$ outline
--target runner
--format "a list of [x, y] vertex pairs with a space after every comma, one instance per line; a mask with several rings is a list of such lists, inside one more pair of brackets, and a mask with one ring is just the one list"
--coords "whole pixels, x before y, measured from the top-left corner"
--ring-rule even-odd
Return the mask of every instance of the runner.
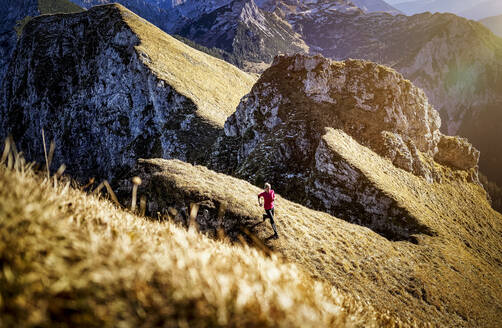
[[265, 183], [265, 189], [262, 193], [258, 194], [258, 200], [259, 206], [262, 206], [261, 199], [262, 197], [264, 200], [264, 204], [263, 204], [266, 214], [263, 215], [263, 221], [264, 221], [268, 218], [269, 218], [273, 229], [275, 234], [274, 234], [273, 238], [278, 238], [278, 235], [276, 227], [274, 220], [274, 205], [275, 195], [274, 190], [271, 189], [271, 185], [269, 183]]

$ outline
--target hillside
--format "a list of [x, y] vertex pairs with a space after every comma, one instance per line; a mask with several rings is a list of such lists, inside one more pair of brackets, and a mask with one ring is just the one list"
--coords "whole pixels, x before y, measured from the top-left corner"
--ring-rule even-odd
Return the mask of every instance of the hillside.
[[241, 97], [248, 92], [255, 81], [254, 77], [223, 61], [198, 51], [173, 38], [120, 5], [106, 5], [94, 7], [80, 14], [43, 16], [35, 18], [26, 25], [0, 96], [2, 103], [0, 110], [0, 131], [3, 138], [10, 133], [26, 153], [28, 160], [43, 160], [41, 132], [44, 128], [46, 140], [55, 140], [55, 167], [65, 162], [69, 172], [82, 179], [93, 177], [112, 177], [126, 171], [138, 157], [173, 157], [194, 162], [205, 157], [203, 152], [221, 133], [226, 118], [233, 112]]
[[494, 16], [485, 18], [481, 20], [479, 21], [488, 28], [495, 34], [500, 37], [502, 37], [502, 15], [498, 15], [500, 16]]
[[23, 27], [31, 18], [42, 14], [65, 13], [69, 13], [82, 11], [82, 9], [68, 0], [6, 0], [4, 4], [2, 15], [0, 15], [0, 87], [1, 85], [9, 63], [15, 48], [17, 40], [21, 32]]
[[257, 250], [241, 244], [230, 244], [228, 239], [212, 240], [192, 229], [188, 231], [174, 223], [153, 221], [117, 207], [102, 197], [85, 193], [68, 180], [36, 175], [31, 168], [20, 161], [8, 161], [17, 168], [13, 170], [7, 169], [4, 156], [0, 168], [0, 280], [0, 325], [4, 327], [102, 327], [135, 326], [148, 327], [169, 326], [212, 327], [216, 326], [305, 327], [349, 327], [360, 326], [371, 327], [392, 326], [396, 321], [363, 305], [326, 284], [312, 279], [300, 268], [283, 260], [277, 255], [268, 256]]
[[[429, 323], [435, 326], [474, 326], [495, 327], [500, 324], [501, 307], [498, 301], [502, 293], [499, 282], [502, 277], [500, 250], [501, 216], [492, 210], [484, 197], [484, 191], [476, 184], [459, 181], [453, 181], [431, 185], [413, 175], [395, 167], [339, 130], [330, 130], [324, 137], [328, 147], [394, 199], [437, 233], [433, 236], [417, 233], [417, 244], [391, 241], [366, 228], [346, 222], [324, 213], [311, 210], [278, 196], [276, 214], [280, 239], [269, 239], [273, 232], [268, 222], [261, 223], [261, 210], [256, 203], [256, 195], [262, 190], [243, 181], [175, 160], [141, 160], [131, 174], [140, 176], [143, 181], [138, 193], [147, 197], [147, 208], [152, 214], [189, 225], [190, 204], [198, 204], [198, 213], [194, 220], [204, 233], [217, 237], [219, 228], [235, 238], [241, 234], [259, 249], [264, 242], [267, 249], [282, 255], [288, 260], [301, 266], [315, 277], [326, 281], [345, 293], [350, 294], [384, 312], [388, 311], [404, 321], [412, 320], [421, 325]], [[130, 194], [130, 180], [123, 180], [121, 191]]]

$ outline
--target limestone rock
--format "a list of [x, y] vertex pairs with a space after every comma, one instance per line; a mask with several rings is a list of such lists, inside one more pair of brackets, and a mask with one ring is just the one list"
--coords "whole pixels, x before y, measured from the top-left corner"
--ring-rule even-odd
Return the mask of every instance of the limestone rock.
[[438, 146], [438, 152], [434, 158], [437, 162], [458, 169], [466, 170], [477, 166], [480, 154], [478, 150], [473, 147], [465, 138], [461, 138], [448, 136], [441, 136]]
[[440, 124], [439, 115], [428, 102], [423, 92], [393, 70], [370, 62], [355, 60], [336, 62], [317, 56], [296, 55], [289, 57], [283, 56], [276, 58], [273, 66], [264, 73], [248, 95], [243, 98], [236, 111], [225, 123], [225, 133], [233, 145], [237, 165], [226, 170], [259, 185], [266, 181], [272, 182], [278, 191], [292, 199], [308, 206], [334, 214], [350, 221], [366, 224], [389, 235], [404, 235], [397, 226], [385, 224], [389, 218], [400, 218], [408, 216], [398, 211], [392, 201], [375, 188], [336, 151], [326, 146], [326, 128], [335, 129], [355, 141], [358, 147], [368, 148], [380, 156], [386, 158], [397, 167], [418, 177], [431, 184], [450, 179], [463, 179], [467, 177], [473, 181], [477, 181], [477, 160], [473, 161], [473, 153], [478, 152], [472, 147], [456, 147], [455, 152], [457, 158], [450, 157], [449, 167], [462, 168], [465, 173], [452, 173], [450, 169], [434, 163], [434, 156], [441, 158], [448, 156], [443, 146], [438, 149], [441, 140], [450, 140], [467, 145], [467, 141], [454, 137], [444, 137], [439, 130]]
[[206, 160], [205, 152], [222, 132], [224, 122], [238, 103], [240, 98], [250, 90], [255, 78], [222, 61], [197, 51], [174, 39], [119, 5], [96, 6], [82, 14], [41, 16], [29, 22], [20, 41], [0, 95], [2, 102], [0, 109], [0, 138], [10, 133], [29, 159], [44, 162], [41, 130], [44, 129], [46, 141], [55, 140], [54, 170], [64, 162], [69, 173], [81, 179], [92, 177], [112, 178], [131, 167], [139, 157], [179, 158], [191, 162]]

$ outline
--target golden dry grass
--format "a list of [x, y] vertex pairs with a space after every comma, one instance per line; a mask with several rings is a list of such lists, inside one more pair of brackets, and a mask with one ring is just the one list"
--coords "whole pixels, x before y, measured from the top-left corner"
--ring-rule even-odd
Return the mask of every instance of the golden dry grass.
[[256, 76], [243, 72], [233, 65], [194, 49], [177, 40], [119, 4], [108, 5], [119, 11], [124, 20], [132, 30], [139, 38], [141, 42], [136, 48], [139, 54], [144, 54], [139, 56], [158, 78], [165, 81], [179, 93], [191, 99], [198, 107], [198, 114], [221, 127], [229, 115], [234, 112], [242, 97], [250, 91], [257, 78]]
[[[324, 139], [328, 145], [351, 165], [365, 174], [368, 180], [397, 201], [398, 205], [436, 232], [435, 236], [417, 235], [418, 245], [405, 241], [393, 242], [364, 227], [348, 223], [327, 214], [311, 210], [278, 196], [276, 207], [276, 216], [280, 239], [269, 241], [272, 231], [269, 222], [261, 224], [262, 209], [257, 205], [256, 195], [262, 190], [244, 181], [211, 171], [201, 166], [195, 166], [175, 160], [140, 160], [157, 188], [162, 185], [167, 186], [157, 197], [169, 202], [169, 198], [182, 198], [199, 202], [207, 199], [226, 208], [225, 220], [241, 220], [242, 226], [253, 227], [252, 233], [273, 251], [281, 254], [289, 261], [297, 263], [314, 277], [323, 279], [344, 293], [350, 294], [383, 312], [387, 311], [401, 320], [436, 326], [471, 326], [498, 327], [502, 322], [502, 308], [499, 301], [502, 296], [502, 264], [501, 260], [502, 216], [491, 209], [481, 186], [462, 179], [463, 173], [455, 173], [444, 167], [443, 172], [458, 176], [443, 183], [429, 184], [423, 179], [397, 168], [341, 131], [329, 129]], [[155, 202], [151, 189], [147, 194]]]
[[133, 215], [98, 196], [86, 194], [64, 179], [49, 178], [36, 175], [30, 167], [10, 156], [7, 166], [0, 164], [0, 327], [158, 327], [244, 326], [251, 327], [393, 326], [395, 321], [342, 297], [333, 287], [314, 281], [294, 265], [283, 262], [276, 254], [269, 257], [252, 248], [209, 239], [193, 230], [188, 231], [171, 223], [153, 221]]

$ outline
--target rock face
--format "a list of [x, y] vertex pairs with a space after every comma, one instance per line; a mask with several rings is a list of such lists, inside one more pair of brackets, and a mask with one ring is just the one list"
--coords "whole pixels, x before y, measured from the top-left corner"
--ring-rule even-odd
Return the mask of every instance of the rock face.
[[232, 113], [240, 98], [250, 90], [255, 78], [222, 61], [199, 52], [174, 39], [119, 5], [97, 6], [82, 14], [45, 16], [38, 17], [27, 24], [1, 92], [0, 126], [1, 138], [10, 133], [29, 159], [44, 162], [41, 130], [45, 130], [45, 140], [54, 140], [56, 145], [54, 167], [65, 163], [70, 174], [83, 179], [93, 176], [111, 178], [126, 170], [140, 157], [153, 157], [178, 158], [192, 162], [205, 159], [204, 152], [221, 132], [226, 118]]
[[[351, 221], [369, 220], [376, 230], [387, 230], [388, 235], [400, 235], [399, 228], [377, 227], [379, 221], [386, 221], [388, 217], [401, 218], [407, 214], [396, 212], [391, 200], [376, 190], [338, 155], [326, 145], [327, 128], [341, 130], [359, 143], [391, 161], [396, 167], [412, 173], [431, 183], [436, 183], [464, 173], [470, 181], [477, 181], [477, 161], [480, 153], [463, 139], [443, 136], [439, 130], [440, 124], [439, 115], [428, 102], [423, 92], [393, 70], [370, 62], [355, 60], [336, 62], [318, 56], [314, 57], [297, 55], [290, 57], [278, 57], [271, 68], [264, 72], [250, 94], [243, 98], [236, 111], [225, 123], [225, 132], [234, 148], [237, 165], [226, 169], [240, 177], [260, 185], [267, 180], [272, 181], [276, 189], [290, 198], [311, 207], [332, 213]], [[434, 162], [434, 158], [448, 167], [444, 168]]]
[[17, 22], [28, 16], [38, 16], [37, 0], [23, 0], [21, 1], [7, 1], [7, 8], [3, 9], [6, 12], [0, 18], [0, 86], [7, 69], [11, 57], [14, 51], [17, 40], [17, 35], [15, 29]]
[[293, 31], [289, 24], [274, 14], [260, 9], [253, 0], [237, 0], [206, 14], [202, 15], [182, 28], [178, 29], [176, 33], [209, 48], [219, 48], [239, 58], [241, 62], [270, 63], [276, 54], [281, 53], [291, 54], [308, 52], [308, 48], [297, 33]]

